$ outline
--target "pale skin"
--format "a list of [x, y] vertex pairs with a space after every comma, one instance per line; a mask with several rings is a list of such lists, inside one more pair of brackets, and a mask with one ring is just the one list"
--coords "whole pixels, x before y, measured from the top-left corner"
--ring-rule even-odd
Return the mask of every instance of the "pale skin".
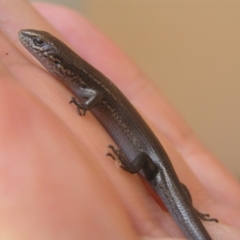
[[[20, 29], [29, 28], [48, 31], [59, 37], [85, 59], [105, 74], [121, 89], [150, 125], [166, 149], [181, 180], [190, 189], [195, 207], [202, 212], [206, 212], [219, 219], [219, 223], [205, 223], [206, 228], [214, 239], [240, 239], [240, 187], [235, 178], [201, 144], [173, 108], [161, 94], [127, 58], [124, 54], [83, 18], [79, 14], [62, 7], [44, 4], [35, 4], [34, 7], [26, 1], [0, 0], [0, 61], [0, 161], [0, 239], [47, 239], [179, 239], [183, 237], [169, 214], [164, 210], [160, 201], [151, 191], [138, 175], [132, 175], [117, 167], [113, 160], [105, 156], [109, 144], [114, 143], [95, 118], [89, 112], [84, 118], [78, 115], [74, 106], [68, 104], [72, 94], [54, 78], [47, 73], [22, 47], [17, 38], [17, 33]], [[47, 23], [46, 18], [52, 25]], [[36, 9], [41, 15], [37, 14]]]

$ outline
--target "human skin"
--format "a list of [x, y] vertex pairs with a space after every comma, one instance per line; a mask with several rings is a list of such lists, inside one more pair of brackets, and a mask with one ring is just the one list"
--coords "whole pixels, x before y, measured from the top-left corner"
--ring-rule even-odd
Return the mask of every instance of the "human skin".
[[239, 183], [197, 139], [178, 114], [159, 91], [125, 55], [104, 36], [82, 17], [77, 13], [62, 7], [40, 3], [32, 5], [25, 0], [0, 0], [0, 110], [0, 239], [45, 239], [178, 239], [183, 237], [171, 216], [167, 213], [158, 197], [153, 193], [144, 180], [136, 174], [132, 175], [116, 166], [113, 160], [105, 156], [109, 144], [113, 142], [106, 132], [89, 111], [84, 118], [78, 115], [74, 106], [68, 104], [72, 94], [60, 83], [43, 69], [20, 44], [17, 34], [19, 30], [28, 28], [48, 31], [60, 38], [76, 52], [110, 78], [117, 85], [144, 117], [166, 149], [180, 179], [190, 190], [195, 207], [202, 212], [206, 212], [219, 219], [220, 223], [204, 223], [213, 239], [240, 239], [240, 190]]

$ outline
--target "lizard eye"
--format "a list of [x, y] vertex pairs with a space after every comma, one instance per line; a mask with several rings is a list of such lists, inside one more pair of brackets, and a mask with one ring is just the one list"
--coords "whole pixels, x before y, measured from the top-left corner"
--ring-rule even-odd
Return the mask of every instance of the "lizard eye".
[[46, 43], [44, 41], [39, 38], [33, 38], [33, 43], [37, 46], [41, 47]]
[[54, 60], [54, 64], [58, 67], [60, 66], [60, 61], [58, 60]]
[[54, 63], [57, 68], [61, 68], [61, 61], [57, 59], [56, 60], [55, 58]]

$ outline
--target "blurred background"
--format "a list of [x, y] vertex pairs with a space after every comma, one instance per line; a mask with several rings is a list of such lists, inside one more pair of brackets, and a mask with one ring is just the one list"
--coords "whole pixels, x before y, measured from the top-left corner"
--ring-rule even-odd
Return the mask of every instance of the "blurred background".
[[121, 49], [127, 53], [150, 79], [155, 82], [185, 119], [205, 145], [214, 153], [233, 174], [240, 178], [240, 115], [239, 111], [240, 93], [240, 1], [230, 0], [226, 1], [218, 0], [197, 0], [193, 1], [187, 0], [178, 1], [174, 0], [160, 0], [156, 1], [150, 0], [72, 0], [45, 0], [45, 2], [57, 3], [71, 7], [80, 12], [117, 44]]

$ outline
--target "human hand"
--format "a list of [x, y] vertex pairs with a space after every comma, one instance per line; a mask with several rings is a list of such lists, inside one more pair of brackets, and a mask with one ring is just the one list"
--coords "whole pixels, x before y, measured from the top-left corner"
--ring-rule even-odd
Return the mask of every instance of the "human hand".
[[140, 112], [150, 125], [166, 149], [181, 180], [189, 189], [192, 195], [195, 207], [202, 212], [206, 212], [219, 219], [220, 223], [204, 223], [213, 239], [240, 239], [239, 224], [240, 191], [238, 183], [197, 140], [185, 124], [160, 93], [124, 55], [84, 19], [77, 14], [64, 8], [45, 4], [35, 4], [37, 10], [50, 22], [52, 26], [36, 13], [29, 3], [24, 1], [0, 0], [1, 47], [0, 52], [1, 59], [0, 80], [1, 109], [0, 114], [1, 145], [0, 156], [1, 161], [0, 188], [1, 223], [0, 239], [37, 239], [133, 239], [143, 237], [147, 239], [165, 239], [170, 236], [176, 238], [182, 236], [170, 215], [161, 208], [158, 199], [138, 176], [129, 174], [116, 167], [113, 161], [105, 156], [108, 145], [113, 142], [96, 119], [89, 113], [84, 117], [78, 117], [74, 106], [67, 104], [72, 95], [67, 89], [38, 65], [19, 43], [16, 33], [21, 29], [30, 28], [48, 31], [60, 37], [80, 55], [109, 77], [124, 93]]

